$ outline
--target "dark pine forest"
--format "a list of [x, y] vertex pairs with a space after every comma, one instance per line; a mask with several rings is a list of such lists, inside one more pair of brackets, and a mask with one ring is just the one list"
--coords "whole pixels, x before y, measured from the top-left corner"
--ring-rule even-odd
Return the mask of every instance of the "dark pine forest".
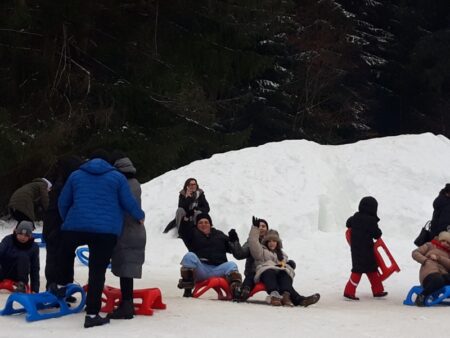
[[434, 132], [450, 137], [450, 2], [446, 0], [99, 0], [1, 0], [0, 5], [0, 206], [3, 211], [11, 192], [33, 178], [49, 175], [58, 157], [67, 154], [84, 155], [97, 148], [120, 149], [126, 152], [138, 168], [140, 181], [145, 181], [197, 159], [207, 158], [215, 153], [287, 139], [305, 139], [328, 144], [340, 144], [368, 138], [409, 133]]

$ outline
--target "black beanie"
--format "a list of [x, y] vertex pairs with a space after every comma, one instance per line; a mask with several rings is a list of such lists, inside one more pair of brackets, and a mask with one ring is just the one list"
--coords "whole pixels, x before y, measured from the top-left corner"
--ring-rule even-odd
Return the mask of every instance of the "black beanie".
[[199, 221], [199, 220], [203, 219], [207, 219], [211, 225], [212, 227], [213, 225], [212, 220], [209, 214], [205, 213], [201, 213], [197, 215], [195, 221], [196, 226], [197, 224]]

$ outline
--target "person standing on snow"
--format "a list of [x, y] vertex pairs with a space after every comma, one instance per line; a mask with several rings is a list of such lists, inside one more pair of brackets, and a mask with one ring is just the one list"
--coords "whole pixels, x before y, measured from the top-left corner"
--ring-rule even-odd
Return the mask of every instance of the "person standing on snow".
[[360, 300], [355, 296], [357, 287], [364, 272], [366, 274], [371, 284], [372, 292], [374, 297], [385, 297], [388, 293], [384, 289], [382, 282], [377, 271], [378, 267], [375, 257], [373, 239], [377, 239], [381, 237], [382, 233], [378, 226], [379, 219], [377, 213], [378, 203], [375, 198], [369, 196], [361, 199], [357, 212], [347, 220], [346, 226], [351, 230], [351, 242], [350, 240], [352, 263], [352, 272], [344, 291], [344, 297], [353, 300]]
[[40, 209], [44, 211], [48, 208], [49, 198], [48, 194], [52, 187], [52, 183], [45, 178], [36, 178], [31, 182], [17, 189], [11, 196], [8, 205], [10, 215], [19, 223], [23, 220], [33, 222], [33, 227], [38, 218], [35, 211]]
[[[107, 316], [111, 319], [132, 319], [134, 315], [133, 292], [133, 278], [142, 278], [142, 266], [145, 260], [146, 231], [144, 225], [139, 222], [127, 213], [125, 216], [123, 230], [114, 249], [111, 260], [111, 270], [114, 275], [120, 277], [120, 287], [122, 296], [122, 300], [117, 309]], [[141, 206], [141, 187], [139, 182], [136, 178], [136, 169], [130, 159], [121, 153], [117, 152], [113, 155], [116, 159], [114, 162], [114, 167], [127, 178], [128, 184], [140, 208]]]
[[89, 245], [89, 268], [88, 289], [86, 301], [86, 315], [84, 324], [85, 328], [102, 325], [109, 323], [109, 318], [104, 318], [99, 315], [101, 304], [101, 298], [105, 280], [105, 274], [117, 241], [117, 237], [121, 234], [124, 220], [124, 213], [127, 212], [143, 225], [145, 215], [134, 198], [131, 192], [125, 177], [108, 163], [108, 154], [104, 151], [96, 151], [88, 161], [70, 175], [60, 195], [58, 203], [59, 210], [63, 223], [61, 229], [62, 242], [58, 264], [58, 286], [51, 286], [50, 291], [59, 297], [65, 297], [65, 290], [61, 286], [73, 282], [73, 254], [76, 248], [81, 245]]

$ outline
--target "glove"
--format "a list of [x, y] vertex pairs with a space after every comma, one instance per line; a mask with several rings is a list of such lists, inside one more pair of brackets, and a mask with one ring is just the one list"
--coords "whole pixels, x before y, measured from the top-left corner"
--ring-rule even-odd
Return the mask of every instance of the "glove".
[[231, 242], [235, 242], [239, 241], [238, 235], [237, 234], [235, 230], [236, 229], [231, 229], [228, 233], [230, 243]]
[[252, 218], [252, 222], [253, 226], [260, 228], [259, 227], [260, 219], [255, 217], [254, 215]]
[[291, 260], [288, 260], [287, 263], [290, 267], [291, 265], [291, 268], [295, 270], [296, 266], [296, 265], [295, 261]]

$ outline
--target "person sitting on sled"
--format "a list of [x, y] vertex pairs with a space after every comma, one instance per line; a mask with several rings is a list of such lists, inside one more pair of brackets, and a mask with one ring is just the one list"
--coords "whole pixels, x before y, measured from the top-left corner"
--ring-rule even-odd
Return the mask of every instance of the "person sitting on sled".
[[439, 236], [419, 247], [412, 252], [412, 258], [416, 261], [421, 264], [419, 275], [420, 282], [423, 289], [422, 293], [417, 296], [415, 303], [418, 306], [425, 306], [425, 301], [427, 297], [446, 285], [450, 285], [450, 232], [446, 231], [442, 231]]
[[361, 199], [357, 212], [347, 220], [346, 226], [351, 230], [351, 248], [352, 266], [351, 275], [346, 285], [344, 292], [344, 297], [353, 300], [360, 300], [356, 295], [356, 289], [364, 272], [366, 274], [371, 284], [372, 292], [374, 297], [385, 297], [388, 293], [384, 289], [381, 279], [378, 272], [378, 266], [375, 257], [373, 240], [381, 237], [382, 233], [378, 226], [379, 219], [377, 215], [378, 201], [373, 197], [369, 196]]
[[197, 216], [195, 225], [188, 220], [182, 220], [179, 230], [179, 235], [184, 242], [189, 252], [185, 254], [181, 262], [181, 278], [178, 284], [178, 288], [184, 289], [183, 297], [191, 297], [194, 286], [194, 282], [199, 282], [214, 277], [223, 277], [227, 279], [234, 299], [239, 295], [242, 282], [242, 277], [235, 262], [228, 262], [226, 253], [232, 253], [232, 249], [229, 238], [221, 231], [214, 228], [211, 217], [207, 213], [202, 213]]

